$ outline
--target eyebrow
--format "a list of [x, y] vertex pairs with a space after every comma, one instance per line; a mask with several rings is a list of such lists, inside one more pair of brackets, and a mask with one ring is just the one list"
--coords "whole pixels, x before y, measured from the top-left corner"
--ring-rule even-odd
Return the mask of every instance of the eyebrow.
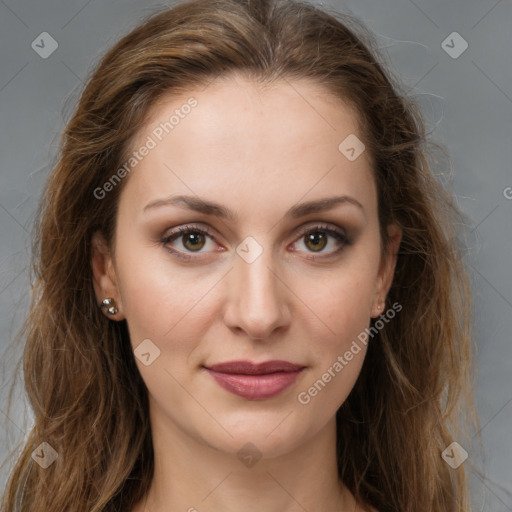
[[[220, 218], [236, 222], [238, 217], [234, 212], [217, 203], [194, 196], [179, 195], [152, 201], [145, 206], [143, 210], [145, 212], [152, 209], [164, 206], [169, 206], [173, 205], [198, 212], [203, 214], [216, 216]], [[350, 204], [359, 208], [366, 217], [366, 213], [362, 204], [357, 200], [350, 196], [343, 195], [324, 198], [307, 202], [301, 203], [290, 208], [283, 217], [292, 220], [313, 213], [317, 213], [329, 210], [341, 204]]]

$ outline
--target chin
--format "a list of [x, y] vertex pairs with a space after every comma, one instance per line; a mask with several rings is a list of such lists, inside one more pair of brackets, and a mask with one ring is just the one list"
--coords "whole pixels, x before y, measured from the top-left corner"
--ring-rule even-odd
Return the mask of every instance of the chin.
[[235, 455], [239, 458], [245, 454], [252, 455], [254, 454], [259, 457], [272, 458], [287, 454], [308, 440], [308, 430], [303, 422], [300, 426], [288, 423], [293, 415], [287, 418], [287, 414], [280, 414], [278, 421], [262, 421], [257, 425], [252, 421], [248, 421], [246, 417], [241, 421], [232, 426], [226, 428], [230, 435], [221, 433], [212, 438], [211, 432], [205, 433], [203, 439], [213, 448], [219, 451]]

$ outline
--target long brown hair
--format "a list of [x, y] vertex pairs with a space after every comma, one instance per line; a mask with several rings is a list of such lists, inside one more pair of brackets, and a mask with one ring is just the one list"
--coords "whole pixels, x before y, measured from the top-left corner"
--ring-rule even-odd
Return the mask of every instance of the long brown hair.
[[[14, 467], [4, 495], [1, 511], [126, 511], [146, 495], [153, 473], [153, 452], [148, 410], [147, 390], [135, 363], [125, 322], [110, 322], [99, 310], [92, 284], [91, 235], [99, 229], [111, 243], [122, 182], [99, 201], [94, 194], [122, 164], [130, 139], [142, 125], [150, 108], [164, 93], [181, 93], [230, 72], [241, 72], [261, 83], [308, 78], [354, 106], [359, 114], [365, 143], [373, 158], [383, 247], [387, 224], [396, 223], [404, 230], [388, 304], [400, 303], [402, 310], [372, 340], [360, 375], [351, 393], [337, 413], [339, 476], [357, 498], [381, 511], [463, 512], [468, 506], [464, 465], [452, 470], [440, 454], [458, 436], [472, 406], [469, 382], [471, 335], [470, 295], [456, 228], [463, 218], [450, 197], [429, 169], [425, 130], [418, 110], [377, 60], [371, 39], [350, 18], [328, 13], [304, 2], [284, 0], [192, 0], [152, 16], [118, 42], [101, 60], [82, 93], [76, 109], [63, 134], [59, 159], [47, 182], [38, 213], [33, 258], [33, 290], [30, 313], [23, 331], [26, 341], [23, 357], [24, 383], [35, 420]], [[43, 470], [30, 456], [44, 440], [59, 454], [55, 462]]]

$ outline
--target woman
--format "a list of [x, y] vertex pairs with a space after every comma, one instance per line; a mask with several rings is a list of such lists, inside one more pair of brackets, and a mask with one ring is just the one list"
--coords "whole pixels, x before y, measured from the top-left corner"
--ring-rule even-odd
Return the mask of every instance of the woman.
[[41, 206], [35, 257], [36, 278], [24, 356], [25, 383], [36, 421], [7, 485], [2, 511], [45, 510], [158, 512], [166, 510], [211, 511], [466, 511], [468, 504], [463, 464], [447, 464], [444, 450], [463, 461], [451, 441], [460, 441], [455, 406], [461, 393], [468, 398], [469, 326], [468, 286], [453, 227], [460, 214], [428, 170], [421, 119], [414, 106], [400, 95], [362, 39], [344, 22], [303, 2], [257, 0], [191, 0], [152, 17], [114, 45], [94, 72], [64, 133], [60, 159], [48, 181]]

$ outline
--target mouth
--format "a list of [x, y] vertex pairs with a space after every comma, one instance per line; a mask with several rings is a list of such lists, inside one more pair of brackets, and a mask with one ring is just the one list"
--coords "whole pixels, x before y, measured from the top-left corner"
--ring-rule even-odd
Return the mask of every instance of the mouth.
[[304, 366], [284, 361], [273, 360], [257, 364], [249, 361], [232, 361], [203, 367], [222, 388], [234, 394], [249, 400], [262, 400], [277, 396], [294, 383], [306, 366]]

